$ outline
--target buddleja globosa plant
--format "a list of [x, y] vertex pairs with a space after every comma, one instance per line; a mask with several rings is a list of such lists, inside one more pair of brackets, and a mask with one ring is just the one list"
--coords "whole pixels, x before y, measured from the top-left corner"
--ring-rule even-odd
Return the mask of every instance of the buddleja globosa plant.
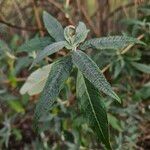
[[[106, 110], [103, 101], [101, 100], [100, 91], [111, 97], [119, 102], [121, 102], [119, 97], [114, 92], [99, 68], [96, 64], [84, 51], [89, 48], [102, 50], [109, 49], [117, 49], [122, 48], [126, 46], [131, 43], [136, 43], [140, 42], [133, 38], [125, 36], [113, 36], [100, 38], [96, 38], [89, 40], [85, 41], [87, 37], [89, 31], [83, 22], [79, 22], [79, 24], [75, 27], [71, 25], [67, 26], [64, 30], [62, 26], [56, 19], [46, 12], [43, 12], [43, 18], [44, 24], [47, 30], [50, 35], [54, 40], [52, 43], [47, 37], [42, 39], [30, 41], [29, 43], [38, 47], [38, 45], [46, 46], [43, 50], [38, 52], [36, 57], [33, 62], [31, 67], [32, 67], [46, 57], [62, 49], [66, 49], [69, 53], [67, 55], [52, 63], [51, 70], [49, 74], [45, 85], [43, 89], [35, 110], [35, 120], [37, 121], [52, 108], [54, 103], [63, 87], [64, 82], [67, 80], [73, 67], [74, 66], [78, 68], [77, 82], [76, 89], [76, 94], [80, 108], [83, 113], [87, 119], [87, 121], [91, 126], [107, 149], [111, 149], [109, 138], [108, 123]], [[37, 44], [35, 41], [37, 40]]]

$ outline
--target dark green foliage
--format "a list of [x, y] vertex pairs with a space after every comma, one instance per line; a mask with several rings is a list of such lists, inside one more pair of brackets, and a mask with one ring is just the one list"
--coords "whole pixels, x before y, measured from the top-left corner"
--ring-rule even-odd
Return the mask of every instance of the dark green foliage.
[[87, 40], [82, 46], [81, 44], [81, 49], [84, 50], [88, 49], [89, 48], [93, 48], [102, 50], [109, 49], [117, 49], [115, 50], [123, 48], [131, 43], [143, 43], [138, 40], [134, 38], [125, 36], [110, 36], [110, 37], [94, 38], [96, 39]]
[[66, 81], [69, 76], [70, 72], [72, 68], [71, 56], [67, 56], [53, 63], [52, 66], [51, 71], [47, 79], [46, 85], [45, 86], [42, 92], [38, 103], [35, 110], [35, 120], [37, 120], [43, 115], [49, 111], [56, 99], [60, 91], [61, 90], [64, 83]]
[[87, 120], [92, 127], [95, 132], [98, 136], [101, 141], [105, 144], [108, 149], [112, 149], [111, 148], [109, 141], [109, 136], [108, 125], [106, 109], [103, 100], [102, 102], [102, 98], [100, 95], [99, 91], [86, 79], [85, 79], [81, 73], [82, 72], [78, 72], [77, 83], [76, 90], [77, 88], [77, 99], [79, 99], [79, 108], [80, 106]]
[[79, 50], [75, 51], [77, 52], [73, 52], [72, 56], [73, 62], [79, 69], [84, 75], [98, 90], [103, 92], [108, 95], [120, 102], [120, 100], [118, 96], [114, 93], [110, 85], [105, 78], [101, 72], [98, 67], [86, 54]]
[[[80, 102], [79, 105], [81, 105], [81, 109], [86, 116], [87, 122], [89, 122], [93, 129], [97, 134], [100, 139], [107, 149], [111, 149], [109, 138], [108, 126], [108, 122], [106, 110], [101, 97], [99, 91], [101, 91], [107, 95], [120, 102], [121, 102], [120, 98], [117, 95], [112, 89], [110, 85], [94, 61], [87, 55], [83, 52], [77, 49], [80, 47], [82, 51], [89, 48], [104, 49], [115, 49], [117, 50], [126, 46], [129, 44], [137, 43], [144, 44], [136, 39], [132, 37], [122, 36], [116, 36], [93, 39], [85, 41], [86, 38], [89, 31], [86, 26], [83, 22], [79, 22], [78, 27], [71, 26], [67, 26], [64, 30], [59, 22], [49, 14], [46, 12], [44, 12], [43, 17], [44, 24], [48, 31], [50, 36], [54, 38], [55, 42], [49, 44], [47, 42], [45, 47], [42, 51], [38, 52], [36, 57], [33, 62], [31, 67], [32, 67], [39, 62], [44, 58], [64, 48], [71, 54], [53, 63], [48, 77], [35, 110], [35, 118], [36, 126], [38, 126], [37, 121], [47, 113], [51, 109], [59, 94], [63, 84], [68, 78], [72, 69], [72, 65], [76, 66], [80, 70], [80, 74], [78, 75], [77, 84], [77, 96]], [[36, 45], [33, 40], [34, 48], [38, 45]], [[42, 39], [39, 40], [43, 43]]]

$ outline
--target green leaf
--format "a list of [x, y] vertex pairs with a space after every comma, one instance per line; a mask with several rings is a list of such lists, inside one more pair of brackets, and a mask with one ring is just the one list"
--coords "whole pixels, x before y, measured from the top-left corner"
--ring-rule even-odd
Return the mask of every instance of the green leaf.
[[93, 129], [97, 134], [99, 138], [107, 148], [107, 149], [111, 149], [109, 138], [108, 123], [106, 109], [104, 104], [102, 100], [98, 90], [86, 79], [85, 79], [81, 73], [82, 72], [78, 72], [77, 81], [77, 88], [76, 86], [77, 92], [77, 97], [80, 103], [79, 102], [82, 111], [86, 118], [88, 122], [92, 127]]
[[110, 85], [107, 81], [104, 76], [100, 71], [98, 67], [95, 62], [84, 53], [82, 51], [78, 50], [72, 53], [72, 58], [73, 62], [84, 75], [97, 89], [105, 93], [105, 94], [110, 96], [115, 99], [119, 102], [120, 102], [120, 99], [113, 91]]
[[75, 41], [74, 42], [75, 45], [83, 42], [83, 40], [84, 42], [86, 38], [89, 31], [86, 27], [86, 26], [83, 22], [79, 22], [79, 23], [76, 29]]
[[121, 126], [120, 122], [116, 117], [111, 114], [108, 114], [108, 121], [109, 123], [112, 127], [120, 132], [124, 131], [123, 130]]
[[47, 65], [43, 67], [38, 69], [32, 73], [30, 75], [27, 79], [23, 86], [22, 86], [20, 90], [20, 94], [24, 95], [24, 94], [28, 93], [30, 96], [38, 94], [42, 91], [44, 87], [50, 71], [51, 67], [50, 63], [49, 65]]
[[28, 41], [27, 41], [18, 48], [17, 51], [20, 52], [24, 51], [27, 52], [38, 51], [44, 49], [44, 47], [52, 43], [52, 41], [53, 43], [52, 38], [48, 37], [42, 37], [44, 38], [38, 37], [36, 37], [32, 39]]
[[64, 83], [67, 79], [71, 71], [72, 67], [72, 63], [71, 58], [70, 56], [65, 56], [67, 57], [62, 58], [52, 64], [51, 70], [47, 80], [44, 88], [42, 92], [39, 100], [36, 106], [35, 113], [35, 121], [39, 120], [38, 119], [49, 111], [56, 99], [60, 91], [61, 90]]
[[[66, 27], [65, 27], [64, 31], [64, 35], [65, 39], [70, 46], [72, 47], [73, 43], [74, 43], [75, 33], [75, 27], [71, 25], [70, 25]], [[70, 48], [69, 47], [69, 49], [70, 49]]]
[[61, 42], [56, 42], [47, 46], [41, 51], [37, 54], [37, 56], [34, 60], [30, 68], [32, 68], [35, 64], [39, 62], [47, 56], [48, 56], [58, 51], [63, 48], [66, 44], [66, 42], [64, 41], [59, 41]]
[[138, 70], [144, 73], [146, 73], [150, 74], [150, 65], [143, 64], [135, 62], [133, 62], [131, 63], [133, 67], [134, 67]]
[[47, 30], [51, 36], [52, 37], [57, 41], [61, 41], [64, 40], [64, 33], [62, 25], [56, 20], [58, 19], [56, 19], [48, 13], [45, 11], [44, 10], [43, 17], [44, 24]]
[[89, 48], [102, 49], [100, 50], [109, 49], [120, 49], [125, 47], [129, 45], [130, 44], [135, 43], [144, 44], [144, 43], [140, 41], [135, 38], [126, 36], [111, 36], [109, 37], [96, 38], [86, 41], [82, 46], [81, 44], [81, 48], [80, 46], [81, 50], [85, 50]]
[[22, 105], [20, 101], [18, 100], [11, 100], [9, 101], [8, 102], [8, 103], [10, 107], [11, 108], [17, 112], [18, 113], [24, 113], [25, 111], [25, 110]]

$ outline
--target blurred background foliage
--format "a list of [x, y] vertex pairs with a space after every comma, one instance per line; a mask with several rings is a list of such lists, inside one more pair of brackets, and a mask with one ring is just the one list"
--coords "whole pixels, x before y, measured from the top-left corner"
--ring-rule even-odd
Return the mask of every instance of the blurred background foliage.
[[76, 25], [81, 20], [86, 23], [88, 27], [91, 31], [88, 37], [99, 37], [120, 34], [130, 35], [139, 39], [146, 43], [146, 45], [130, 45], [122, 50], [93, 51], [89, 50], [86, 52], [90, 55], [103, 71], [106, 77], [121, 98], [123, 102], [120, 106], [107, 97], [103, 98], [107, 108], [110, 127], [111, 141], [114, 150], [149, 150], [150, 148], [150, 85], [150, 0], [0, 0], [0, 149], [8, 149], [23, 150], [33, 149], [37, 150], [45, 149], [60, 150], [58, 149], [68, 150], [100, 150], [104, 147], [98, 142], [92, 130], [88, 127], [77, 106], [75, 95], [75, 78], [76, 74], [72, 72], [71, 76], [67, 81], [58, 99], [54, 109], [52, 109], [50, 114], [41, 120], [44, 124], [38, 136], [32, 128], [33, 113], [39, 94], [31, 96], [33, 91], [27, 94], [21, 95], [19, 91], [21, 87], [31, 73], [43, 65], [51, 62], [60, 56], [65, 55], [64, 51], [59, 52], [35, 67], [31, 70], [27, 70], [35, 57], [35, 52], [30, 52], [31, 47], [26, 47], [26, 52], [20, 52], [19, 47], [25, 42], [32, 38], [47, 36], [47, 33], [43, 26], [42, 17], [43, 10], [46, 10], [59, 20], [65, 26], [69, 24]]

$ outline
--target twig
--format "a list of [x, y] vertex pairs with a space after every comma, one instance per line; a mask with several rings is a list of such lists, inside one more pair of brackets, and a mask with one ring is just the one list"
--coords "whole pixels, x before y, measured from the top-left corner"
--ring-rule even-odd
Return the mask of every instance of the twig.
[[87, 21], [87, 22], [93, 31], [96, 36], [98, 36], [98, 32], [97, 32], [96, 28], [90, 18], [87, 14], [84, 8], [82, 7], [81, 6], [81, 10], [84, 16]]
[[[136, 5], [134, 4], [136, 3], [133, 2], [129, 3], [125, 5], [121, 6], [117, 8], [109, 14], [108, 13], [108, 17], [107, 15], [105, 19], [106, 20], [113, 16], [124, 8], [126, 8], [131, 7]], [[142, 2], [138, 4], [144, 3], [144, 1], [140, 1]]]
[[[33, 2], [33, 7], [35, 15], [35, 20], [36, 18], [37, 25], [39, 29], [43, 28], [43, 27], [42, 23], [40, 19], [39, 10], [37, 5], [35, 1], [36, 0], [32, 0]], [[44, 33], [41, 29], [40, 31], [40, 35], [43, 37], [44, 37]]]
[[[18, 5], [17, 1], [13, 0], [13, 3], [16, 10], [18, 14], [19, 18], [21, 22], [21, 24], [22, 26], [26, 26], [26, 24], [23, 18], [23, 16], [21, 11]], [[25, 37], [27, 40], [28, 36], [28, 35], [26, 31], [22, 31], [22, 33]]]
[[[126, 47], [126, 48], [121, 51], [121, 53], [122, 55], [129, 51], [134, 45], [135, 44], [130, 44], [130, 45]], [[103, 73], [107, 71], [111, 66], [111, 62], [110, 64], [106, 65], [102, 70], [101, 72]], [[141, 35], [136, 39], [140, 40], [144, 38], [144, 34]]]
[[109, 64], [105, 66], [101, 71], [103, 73], [107, 71], [111, 66], [111, 64]]
[[29, 27], [25, 27], [14, 25], [5, 21], [1, 19], [0, 22], [1, 23], [12, 28], [18, 29], [19, 30], [32, 31], [33, 32], [42, 30], [43, 31], [47, 31], [43, 28], [39, 29], [37, 28]]
[[[66, 13], [63, 9], [62, 5], [57, 2], [53, 0], [48, 0], [48, 1], [61, 11], [65, 16], [68, 20], [70, 24], [74, 25], [74, 22], [70, 17], [66, 16]], [[70, 1], [67, 1], [68, 5], [69, 3], [68, 2]]]
[[[131, 49], [134, 45], [135, 44], [131, 44], [128, 46], [123, 50], [122, 50], [121, 54], [124, 54]], [[144, 38], [144, 34], [141, 35], [136, 39], [140, 40]]]
[[[20, 82], [26, 81], [27, 78], [16, 78], [15, 81]], [[1, 83], [6, 84], [10, 83], [12, 81], [8, 80], [3, 80], [5, 81], [1, 81]]]
[[48, 0], [52, 5], [53, 3], [53, 5], [64, 13], [63, 7], [57, 2], [53, 0]]
[[66, 0], [66, 7], [69, 7], [70, 0]]

